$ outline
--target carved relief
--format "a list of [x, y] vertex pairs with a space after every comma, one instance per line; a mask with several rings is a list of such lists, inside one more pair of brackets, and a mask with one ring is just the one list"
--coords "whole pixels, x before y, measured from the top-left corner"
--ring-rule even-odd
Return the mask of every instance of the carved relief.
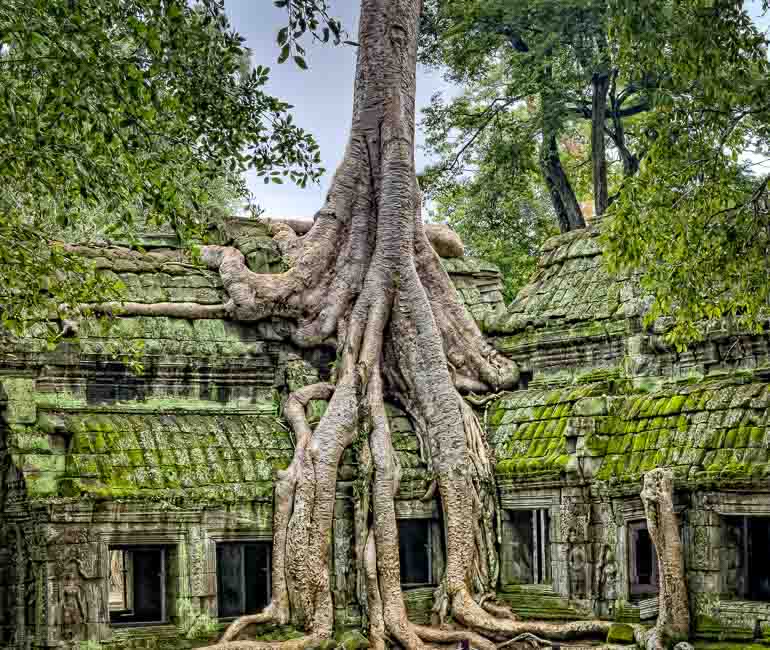
[[597, 583], [600, 596], [605, 600], [612, 602], [618, 597], [617, 582], [618, 567], [617, 566], [614, 552], [610, 546], [605, 544], [601, 554], [602, 560], [599, 565], [597, 574], [598, 578]]
[[562, 501], [561, 508], [561, 522], [562, 538], [566, 543], [567, 588], [569, 599], [587, 599], [591, 591], [590, 579], [591, 567], [589, 553], [587, 544], [590, 515], [590, 507], [576, 496], [565, 496]]
[[103, 620], [104, 616], [101, 605], [101, 583], [99, 573], [98, 543], [90, 541], [93, 535], [86, 529], [73, 529], [69, 528], [52, 538], [55, 544], [52, 549], [55, 583], [51, 594], [52, 634], [65, 647], [76, 647], [80, 642], [88, 639], [88, 625]]
[[584, 544], [578, 542], [577, 533], [573, 527], [568, 534], [568, 558], [569, 580], [569, 597], [576, 599], [585, 599], [587, 595], [587, 570], [588, 566], [586, 550]]

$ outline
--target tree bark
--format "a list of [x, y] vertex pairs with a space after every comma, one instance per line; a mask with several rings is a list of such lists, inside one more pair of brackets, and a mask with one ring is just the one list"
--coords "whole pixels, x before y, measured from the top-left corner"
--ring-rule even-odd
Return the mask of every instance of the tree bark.
[[610, 83], [610, 75], [605, 71], [593, 73], [592, 82], [592, 110], [591, 133], [591, 147], [595, 214], [598, 218], [605, 213], [608, 206], [608, 189], [607, 166], [605, 142], [605, 126], [607, 114], [607, 99]]
[[[273, 598], [266, 611], [237, 620], [213, 649], [254, 650], [278, 647], [300, 650], [332, 637], [334, 619], [328, 568], [338, 467], [344, 450], [359, 440], [360, 482], [365, 486], [355, 505], [357, 564], [364, 574], [356, 589], [367, 610], [371, 647], [384, 648], [386, 636], [409, 650], [466, 638], [483, 650], [492, 649], [478, 634], [497, 639], [533, 634], [560, 638], [607, 634], [608, 622], [582, 621], [563, 625], [515, 621], [506, 608], [487, 602], [497, 583], [496, 508], [493, 466], [481, 426], [460, 395], [460, 390], [496, 391], [517, 386], [519, 375], [516, 364], [498, 354], [486, 341], [468, 313], [429, 242], [420, 215], [420, 198], [414, 167], [415, 88], [417, 33], [421, 4], [419, 0], [362, 0], [352, 128], [346, 152], [312, 228], [303, 236], [284, 230], [279, 234], [292, 268], [281, 274], [257, 274], [247, 269], [243, 255], [233, 247], [203, 246], [200, 258], [219, 273], [230, 299], [222, 309], [232, 318], [251, 321], [277, 315], [291, 322], [291, 338], [299, 347], [335, 343], [339, 359], [332, 382], [305, 387], [288, 398], [284, 411], [297, 439], [292, 465], [277, 478], [274, 509]], [[437, 611], [465, 627], [458, 629], [423, 628], [408, 622], [401, 587], [394, 499], [399, 487], [399, 469], [384, 408], [386, 393], [406, 408], [427, 451], [428, 471], [436, 477], [445, 528], [446, 572], [436, 593]], [[303, 625], [307, 636], [281, 644], [236, 640], [250, 622], [289, 622]], [[329, 397], [328, 409], [315, 429], [309, 427], [304, 410], [310, 399]], [[573, 192], [571, 226], [585, 225]]]
[[563, 168], [559, 154], [557, 139], [551, 128], [544, 124], [540, 159], [541, 167], [545, 182], [555, 211], [558, 219], [561, 232], [567, 232], [585, 227], [586, 223], [581, 209], [569, 180]]
[[673, 498], [673, 474], [668, 469], [656, 469], [645, 474], [641, 497], [645, 511], [650, 537], [656, 549], [658, 561], [658, 572], [660, 583], [658, 620], [655, 627], [647, 636], [644, 642], [647, 650], [664, 650], [672, 641], [683, 640], [688, 637], [690, 628], [690, 615], [682, 546], [679, 530], [679, 519], [674, 509]]
[[618, 151], [622, 161], [624, 178], [628, 178], [635, 175], [639, 169], [639, 158], [628, 148], [623, 121], [623, 116], [621, 112], [621, 107], [624, 100], [628, 95], [629, 87], [620, 92], [620, 98], [616, 91], [616, 85], [618, 74], [618, 69], [614, 68], [611, 75], [611, 80], [609, 94], [610, 116], [612, 120], [613, 128], [611, 129], [605, 125], [605, 129]]

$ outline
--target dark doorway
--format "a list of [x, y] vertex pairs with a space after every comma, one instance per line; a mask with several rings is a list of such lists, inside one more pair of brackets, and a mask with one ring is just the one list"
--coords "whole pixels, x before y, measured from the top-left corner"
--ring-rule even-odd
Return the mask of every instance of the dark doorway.
[[226, 542], [217, 544], [217, 569], [218, 609], [219, 617], [226, 618], [255, 613], [261, 610], [269, 603], [270, 595], [271, 544], [264, 542]]
[[109, 602], [110, 618], [111, 624], [146, 624], [166, 622], [166, 547], [110, 547], [110, 597]]
[[635, 595], [653, 594], [658, 592], [658, 562], [656, 552], [648, 531], [646, 522], [634, 522], [629, 524], [628, 532], [629, 554], [630, 594]]
[[432, 571], [432, 519], [400, 519], [398, 523], [399, 549], [401, 584], [405, 587], [413, 587], [433, 584]]
[[726, 517], [727, 533], [726, 543], [728, 551], [726, 591], [732, 591], [740, 598], [759, 601], [770, 601], [770, 529], [770, 517], [759, 517], [739, 516], [741, 517]]

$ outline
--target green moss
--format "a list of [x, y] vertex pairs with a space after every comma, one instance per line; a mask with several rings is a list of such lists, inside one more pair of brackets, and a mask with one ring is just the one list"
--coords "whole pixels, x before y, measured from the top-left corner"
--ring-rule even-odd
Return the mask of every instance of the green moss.
[[66, 498], [76, 497], [80, 495], [81, 491], [78, 482], [72, 479], [67, 478], [59, 481], [58, 486], [59, 495]]
[[695, 650], [767, 650], [767, 645], [760, 643], [748, 643], [744, 642], [738, 643], [725, 642], [695, 641]]
[[634, 643], [634, 633], [633, 629], [630, 625], [623, 623], [613, 623], [610, 628], [607, 635], [607, 643], [614, 644], [630, 644]]
[[668, 415], [675, 414], [681, 412], [683, 406], [687, 400], [687, 395], [675, 395], [668, 400], [662, 408], [661, 412]]
[[341, 646], [345, 650], [363, 650], [369, 647], [368, 639], [362, 635], [360, 631], [356, 630], [350, 630], [342, 633], [337, 636], [338, 646]]
[[78, 650], [102, 650], [103, 647], [102, 644], [96, 641], [80, 641], [78, 645]]
[[578, 401], [575, 405], [574, 409], [576, 414], [583, 416], [590, 416], [603, 415], [607, 413], [607, 401], [605, 397], [588, 397]]
[[[697, 637], [720, 641], [725, 640], [742, 640], [751, 641], [754, 637], [754, 629], [734, 627], [727, 626], [721, 620], [702, 614], [696, 617], [695, 628]], [[741, 645], [742, 648], [746, 646]]]
[[644, 433], [638, 433], [633, 437], [632, 452], [640, 452], [644, 450], [646, 446], [647, 442], [647, 435]]
[[522, 619], [537, 620], [575, 620], [585, 618], [584, 614], [572, 607], [568, 601], [553, 593], [549, 593], [550, 588], [530, 585], [521, 585], [505, 584], [499, 595], [500, 599], [509, 605]]
[[[507, 410], [498, 407], [489, 410], [488, 415], [488, 422], [490, 426], [495, 427], [499, 426]], [[499, 402], [496, 403], [499, 404]]]
[[640, 621], [640, 609], [624, 601], [616, 601], [615, 612], [615, 620], [619, 622], [634, 624], [638, 624]]

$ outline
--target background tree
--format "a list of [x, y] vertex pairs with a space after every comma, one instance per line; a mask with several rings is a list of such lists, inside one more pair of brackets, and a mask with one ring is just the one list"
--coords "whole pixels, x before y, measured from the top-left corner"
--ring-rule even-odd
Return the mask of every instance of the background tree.
[[[319, 153], [313, 139], [294, 124], [286, 104], [264, 92], [269, 68], [243, 66], [247, 53], [239, 36], [230, 29], [221, 0], [204, 0], [193, 5], [183, 0], [8, 0], [0, 6], [0, 228], [0, 317], [5, 328], [21, 332], [35, 322], [43, 323], [53, 316], [65, 318], [70, 307], [112, 294], [116, 288], [105, 284], [63, 245], [51, 243], [65, 231], [76, 232], [89, 220], [100, 219], [114, 231], [131, 231], [137, 223], [170, 223], [184, 236], [201, 234], [202, 219], [225, 178], [238, 197], [246, 190], [238, 175], [248, 166], [273, 183], [288, 178], [302, 185], [318, 176]], [[304, 3], [292, 3], [290, 36], [338, 25], [322, 11], [321, 22], [305, 20], [299, 12]]]
[[[461, 153], [452, 173], [447, 173], [444, 163], [428, 168], [420, 177], [421, 186], [430, 200], [430, 218], [436, 221], [445, 221], [460, 235], [468, 253], [496, 264], [502, 272], [505, 300], [511, 302], [533, 272], [540, 246], [544, 239], [558, 232], [550, 199], [540, 179], [536, 159], [536, 138], [517, 133], [517, 129], [534, 129], [525, 110], [497, 114], [495, 128], [480, 132], [473, 145]], [[428, 127], [427, 145], [444, 159], [457, 154], [454, 144], [440, 126], [433, 128], [435, 120], [442, 120], [441, 110], [430, 110], [423, 125]]]
[[641, 144], [646, 151], [639, 174], [625, 184], [606, 230], [606, 253], [612, 269], [639, 269], [643, 286], [653, 298], [647, 321], [663, 317], [671, 322], [667, 338], [681, 346], [702, 336], [702, 321], [726, 319], [728, 325], [745, 331], [767, 328], [769, 291], [767, 280], [770, 263], [770, 212], [768, 208], [768, 179], [770, 156], [770, 93], [767, 36], [758, 30], [742, 3], [720, 0], [707, 4], [693, 0], [668, 4], [644, 2], [632, 6], [617, 2], [612, 30], [625, 54], [621, 64], [630, 70], [667, 69], [656, 93], [656, 110], [646, 115]]
[[[426, 63], [445, 66], [451, 79], [464, 86], [466, 93], [445, 105], [439, 103], [428, 111], [427, 125], [438, 134], [441, 130], [454, 132], [460, 152], [475, 145], [482, 130], [505, 128], [519, 140], [518, 152], [537, 162], [562, 232], [585, 226], [574, 183], [562, 161], [565, 148], [582, 121], [588, 125], [593, 200], [597, 216], [605, 212], [610, 200], [609, 155], [605, 141], [610, 135], [618, 141], [618, 152], [623, 152], [625, 173], [634, 173], [637, 162], [630, 148], [626, 122], [649, 107], [650, 82], [626, 79], [616, 64], [617, 52], [608, 37], [609, 10], [605, 0], [535, 0], [513, 3], [500, 0], [468, 2], [429, 0], [424, 17], [422, 58]], [[518, 114], [519, 125], [509, 117], [498, 121], [500, 114]], [[521, 102], [527, 99], [530, 115], [521, 115]], [[533, 138], [539, 143], [539, 150], [530, 146]], [[455, 161], [450, 158], [446, 168], [452, 170]]]
[[[742, 328], [761, 328], [767, 317], [767, 230], [768, 84], [767, 39], [750, 17], [747, 3], [729, 0], [631, 3], [624, 0], [576, 0], [566, 3], [549, 0], [470, 2], [428, 0], [424, 21], [424, 60], [447, 66], [450, 78], [463, 85], [464, 93], [446, 103], [438, 102], [425, 114], [430, 143], [444, 160], [437, 167], [452, 179], [463, 178], [467, 162], [481, 158], [490, 139], [512, 141], [510, 169], [533, 169], [539, 162], [541, 183], [548, 189], [562, 232], [580, 225], [579, 200], [591, 196], [598, 214], [614, 214], [606, 229], [606, 258], [612, 268], [637, 271], [653, 302], [647, 318], [674, 317], [668, 339], [681, 345], [698, 337], [701, 320], [728, 316]], [[491, 200], [481, 212], [495, 214], [494, 192], [480, 193]]]

